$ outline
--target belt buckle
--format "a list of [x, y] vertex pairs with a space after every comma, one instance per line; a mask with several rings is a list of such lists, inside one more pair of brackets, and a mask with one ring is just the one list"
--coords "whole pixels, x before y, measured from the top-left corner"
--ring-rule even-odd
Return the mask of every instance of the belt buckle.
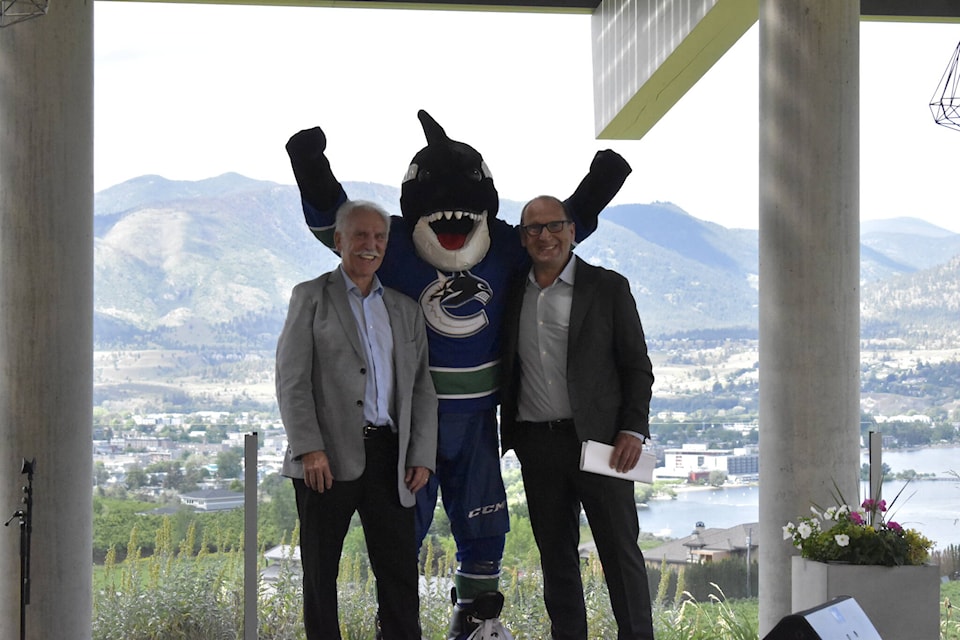
[[391, 433], [390, 425], [375, 425], [371, 423], [366, 423], [363, 428], [363, 435], [364, 439], [370, 439], [381, 435], [385, 435]]

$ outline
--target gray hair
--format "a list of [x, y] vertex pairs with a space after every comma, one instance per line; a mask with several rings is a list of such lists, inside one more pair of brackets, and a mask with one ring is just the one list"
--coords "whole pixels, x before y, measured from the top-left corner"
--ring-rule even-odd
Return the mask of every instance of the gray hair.
[[379, 214], [383, 219], [386, 227], [386, 231], [389, 232], [391, 221], [391, 216], [384, 208], [374, 202], [363, 200], [346, 200], [337, 210], [335, 220], [335, 232], [343, 232], [348, 218], [352, 212], [358, 209], [363, 209], [373, 211]]

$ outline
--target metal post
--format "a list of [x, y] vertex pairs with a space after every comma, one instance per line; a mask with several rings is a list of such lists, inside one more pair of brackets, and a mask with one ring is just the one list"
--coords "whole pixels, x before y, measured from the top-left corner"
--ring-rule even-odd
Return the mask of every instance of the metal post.
[[258, 511], [257, 503], [258, 475], [257, 471], [258, 461], [258, 435], [256, 431], [246, 435], [244, 441], [244, 613], [244, 640], [258, 640], [258, 592], [259, 588], [257, 519]]
[[32, 530], [33, 480], [35, 465], [35, 459], [28, 461], [25, 457], [22, 461], [21, 473], [28, 476], [27, 485], [22, 487], [24, 495], [21, 501], [24, 506], [18, 510], [5, 522], [5, 526], [9, 526], [14, 519], [18, 519], [20, 534], [20, 640], [26, 640], [26, 607], [30, 602], [30, 541]]
[[[869, 439], [869, 478], [868, 497], [873, 500], [875, 504], [881, 500], [883, 476], [882, 461], [882, 436], [880, 432], [870, 431], [868, 435]], [[871, 525], [878, 524], [874, 522], [875, 516], [879, 515], [876, 510], [871, 510]]]

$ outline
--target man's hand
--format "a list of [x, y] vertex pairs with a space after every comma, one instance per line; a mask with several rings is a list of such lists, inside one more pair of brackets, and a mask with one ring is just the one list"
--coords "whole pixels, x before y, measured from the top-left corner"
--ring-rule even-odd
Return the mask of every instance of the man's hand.
[[304, 469], [304, 481], [307, 487], [321, 493], [331, 488], [334, 480], [327, 456], [323, 450], [319, 450], [304, 454], [301, 458]]
[[431, 472], [427, 467], [407, 467], [405, 475], [405, 483], [409, 491], [415, 493], [424, 487], [429, 479]]
[[633, 469], [636, 465], [642, 451], [642, 439], [627, 433], [619, 432], [614, 442], [614, 449], [611, 455], [610, 463], [610, 467], [615, 469], [620, 473], [625, 473]]

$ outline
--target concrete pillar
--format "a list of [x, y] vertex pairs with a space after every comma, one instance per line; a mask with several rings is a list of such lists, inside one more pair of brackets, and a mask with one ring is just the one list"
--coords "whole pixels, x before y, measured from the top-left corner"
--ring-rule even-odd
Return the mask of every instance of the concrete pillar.
[[791, 609], [790, 559], [795, 549], [782, 538], [782, 526], [808, 512], [811, 504], [832, 505], [835, 482], [849, 502], [856, 500], [858, 485], [859, 373], [859, 0], [760, 0], [760, 296], [760, 545], [759, 556], [761, 638]]
[[[26, 608], [26, 638], [38, 640], [80, 640], [91, 638], [92, 596], [92, 444], [91, 440], [93, 275], [93, 1], [51, 1], [47, 15], [0, 29], [0, 504], [5, 519], [19, 508], [26, 476], [21, 474], [21, 460], [35, 458], [29, 603]], [[16, 519], [0, 531], [0, 639], [20, 638], [20, 552], [19, 529]]]

